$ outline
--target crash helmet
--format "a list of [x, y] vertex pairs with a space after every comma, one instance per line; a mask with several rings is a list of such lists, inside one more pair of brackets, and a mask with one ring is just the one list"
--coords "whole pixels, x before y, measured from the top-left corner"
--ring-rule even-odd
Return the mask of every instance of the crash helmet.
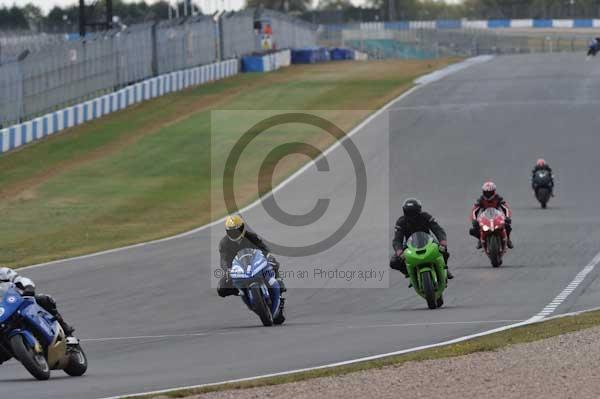
[[546, 165], [546, 161], [543, 159], [541, 158], [536, 161], [536, 166], [539, 167], [545, 167]]
[[227, 237], [233, 241], [240, 241], [244, 235], [246, 229], [244, 220], [241, 216], [237, 214], [233, 214], [226, 217], [225, 222], [225, 228]]
[[0, 267], [0, 282], [12, 282], [17, 275], [17, 274], [13, 269], [6, 267]]
[[483, 197], [488, 200], [493, 199], [496, 194], [496, 186], [494, 182], [490, 181], [487, 181], [483, 184], [482, 189]]
[[422, 205], [420, 201], [418, 199], [414, 198], [409, 198], [404, 201], [402, 208], [405, 217], [410, 219], [414, 218], [420, 214], [422, 210]]

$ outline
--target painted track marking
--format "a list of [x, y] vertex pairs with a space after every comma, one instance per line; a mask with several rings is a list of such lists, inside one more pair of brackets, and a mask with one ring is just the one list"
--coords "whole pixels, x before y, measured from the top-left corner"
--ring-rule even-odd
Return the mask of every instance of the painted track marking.
[[[209, 332], [195, 332], [179, 334], [146, 335], [134, 336], [109, 337], [91, 338], [81, 338], [81, 342], [103, 342], [120, 341], [137, 340], [160, 339], [184, 338], [221, 335], [242, 334], [246, 334], [248, 330], [229, 330], [231, 331]], [[417, 327], [455, 325], [482, 324], [496, 324], [520, 322], [525, 320], [486, 320], [482, 321], [465, 321], [443, 322], [403, 323], [405, 324], [379, 324], [359, 326], [343, 326], [345, 325], [330, 326], [330, 328], [351, 329], [376, 328], [395, 327]], [[313, 328], [312, 326], [306, 327], [299, 325], [288, 328]], [[261, 330], [264, 328], [257, 326], [256, 330]]]
[[595, 268], [598, 263], [600, 263], [600, 251], [592, 260], [589, 264], [584, 267], [564, 289], [547, 305], [537, 314], [530, 320], [541, 320], [550, 315], [569, 297]]

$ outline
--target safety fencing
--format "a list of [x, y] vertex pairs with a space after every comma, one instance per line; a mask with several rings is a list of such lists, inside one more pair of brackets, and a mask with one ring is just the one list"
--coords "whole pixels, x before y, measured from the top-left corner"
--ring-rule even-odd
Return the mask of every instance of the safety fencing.
[[[28, 39], [22, 39], [20, 48], [31, 48], [30, 53], [16, 61], [0, 64], [0, 128], [32, 119], [55, 110], [100, 96], [156, 76], [232, 58], [259, 51], [316, 45], [316, 26], [275, 11], [249, 9], [241, 12], [223, 14], [216, 20], [211, 16], [195, 16], [156, 23], [134, 25], [124, 30], [105, 32], [86, 36], [85, 40], [66, 40], [64, 36], [58, 43], [55, 37], [43, 37], [38, 47], [23, 45]], [[257, 29], [257, 21], [264, 27], [269, 29]]]
[[64, 40], [64, 36], [59, 34], [35, 34], [28, 32], [19, 31], [15, 32], [8, 32], [0, 31], [0, 64], [16, 61], [19, 55], [20, 55], [25, 51], [37, 51], [45, 46], [58, 43]]
[[387, 29], [396, 30], [425, 29], [506, 29], [513, 28], [517, 29], [538, 28], [548, 29], [552, 28], [565, 29], [581, 29], [600, 28], [600, 19], [500, 19], [478, 20], [463, 20], [441, 20], [419, 21], [400, 21], [378, 22], [366, 22], [342, 24], [322, 25], [320, 30], [340, 31], [345, 29], [374, 30], [383, 30]]
[[364, 29], [320, 30], [319, 41], [321, 45], [332, 47], [350, 47], [369, 54], [369, 58], [380, 59], [396, 58], [403, 59], [434, 59], [447, 56], [475, 56], [485, 54], [497, 54], [544, 53], [586, 51], [592, 35], [590, 32], [574, 30], [556, 30], [552, 31], [531, 29], [527, 30], [511, 29], [478, 29], [472, 28], [450, 29], [436, 29], [429, 27], [418, 29], [406, 29], [404, 25], [399, 25], [397, 30], [390, 27], [379, 29]]
[[232, 76], [238, 73], [239, 68], [237, 59], [231, 59], [161, 75], [153, 78], [147, 79], [109, 94], [101, 96], [85, 102], [43, 115], [30, 121], [12, 126], [8, 128], [0, 130], [0, 153], [8, 152], [29, 143], [57, 133], [63, 130], [101, 117], [126, 108], [140, 102], [191, 87]]

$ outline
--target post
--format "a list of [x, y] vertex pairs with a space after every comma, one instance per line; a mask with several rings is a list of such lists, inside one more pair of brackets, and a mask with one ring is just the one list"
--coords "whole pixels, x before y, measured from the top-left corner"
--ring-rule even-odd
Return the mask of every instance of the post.
[[158, 51], [157, 34], [157, 30], [158, 22], [154, 22], [151, 27], [151, 31], [152, 53], [152, 66], [151, 70], [152, 72], [152, 76], [158, 76], [159, 73], [158, 68]]
[[17, 69], [19, 84], [19, 95], [18, 93], [19, 101], [19, 105], [17, 119], [17, 123], [21, 123], [24, 118], [25, 108], [25, 97], [24, 82], [23, 63], [27, 57], [30, 53], [29, 49], [20, 53], [17, 59]]
[[86, 28], [85, 7], [85, 1], [83, 0], [79, 0], [79, 33], [81, 38], [84, 38], [86, 34]]
[[113, 25], [113, 0], [106, 0], [106, 29], [108, 30], [112, 29]]

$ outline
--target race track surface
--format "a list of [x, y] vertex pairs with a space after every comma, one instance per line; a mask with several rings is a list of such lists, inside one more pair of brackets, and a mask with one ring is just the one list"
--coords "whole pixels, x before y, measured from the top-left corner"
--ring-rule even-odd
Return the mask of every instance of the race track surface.
[[[364, 223], [332, 249], [309, 259], [334, 266], [351, 262], [387, 263], [393, 222], [401, 210], [402, 199], [415, 194], [447, 229], [452, 256], [450, 265], [456, 276], [447, 289], [445, 307], [431, 312], [397, 272], [391, 274], [389, 288], [335, 289], [325, 280], [311, 282], [315, 288], [291, 289], [288, 295], [288, 321], [283, 327], [267, 328], [235, 298], [219, 299], [208, 281], [217, 253], [214, 240], [223, 233], [221, 225], [175, 240], [31, 270], [24, 273], [35, 280], [40, 291], [54, 294], [66, 318], [75, 324], [90, 359], [90, 368], [85, 378], [69, 378], [57, 370], [49, 382], [36, 382], [15, 360], [0, 366], [1, 396], [13, 398], [95, 398], [225, 380], [313, 366], [414, 347], [491, 329], [533, 316], [549, 303], [600, 250], [599, 174], [600, 122], [600, 68], [595, 59], [587, 63], [581, 53], [501, 57], [469, 68], [419, 90], [391, 106], [388, 121], [385, 115], [372, 121], [354, 137], [371, 176], [373, 170], [390, 168], [389, 195], [387, 178], [370, 178], [366, 213], [385, 215], [387, 225], [373, 216], [373, 229]], [[514, 209], [514, 248], [500, 269], [492, 269], [488, 260], [475, 249], [475, 241], [467, 236], [469, 210], [484, 180], [493, 178]], [[279, 204], [289, 211], [309, 210], [315, 203], [315, 194], [342, 199], [354, 194], [354, 174], [351, 168], [343, 168], [334, 185], [312, 167], [275, 195]], [[529, 175], [533, 162], [542, 155], [557, 172], [557, 195], [546, 210], [540, 210], [529, 188]], [[555, 313], [561, 313], [599, 305], [600, 285], [595, 270]], [[262, 207], [245, 213], [255, 228], [274, 238], [280, 233], [260, 224]], [[328, 158], [332, 170], [344, 155], [338, 147]], [[281, 257], [283, 268], [300, 267], [301, 260]], [[313, 231], [300, 231], [297, 239], [309, 241]], [[345, 205], [333, 209], [346, 213]]]

